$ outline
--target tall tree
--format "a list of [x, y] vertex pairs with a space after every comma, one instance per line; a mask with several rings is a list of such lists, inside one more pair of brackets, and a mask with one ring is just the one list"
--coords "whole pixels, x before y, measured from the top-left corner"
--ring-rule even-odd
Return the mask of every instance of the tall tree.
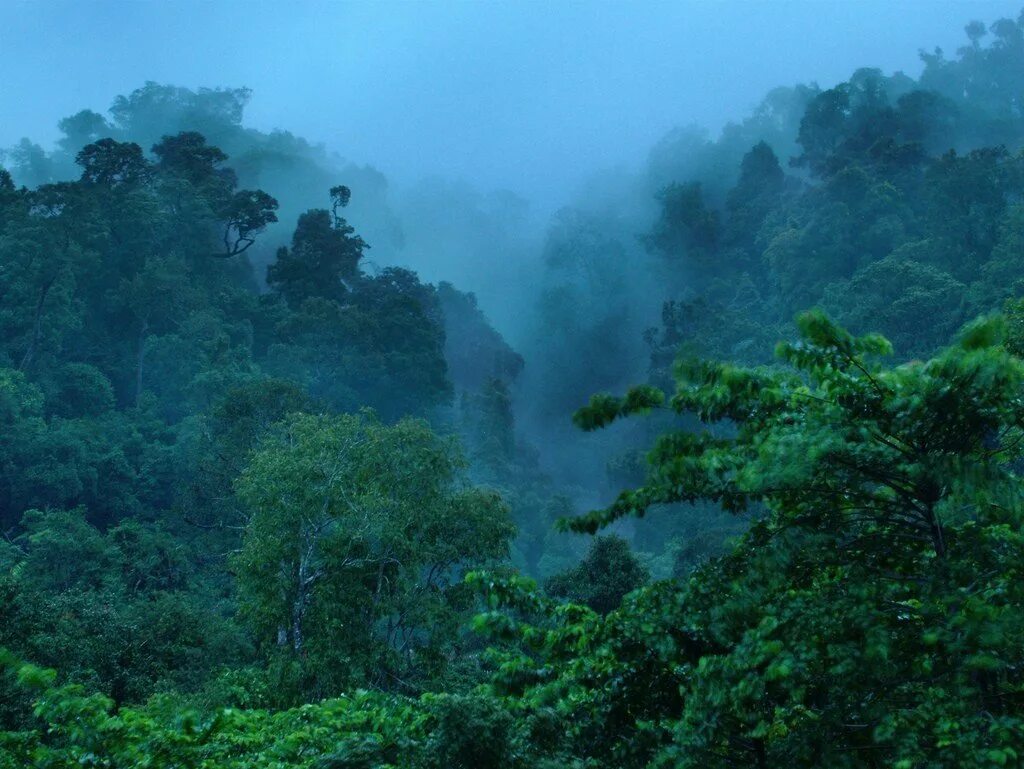
[[464, 569], [505, 555], [512, 532], [503, 504], [490, 492], [458, 486], [460, 468], [451, 446], [434, 435], [425, 422], [406, 420], [388, 428], [366, 413], [339, 417], [297, 416], [285, 422], [279, 435], [254, 454], [238, 483], [239, 496], [252, 512], [236, 565], [243, 610], [264, 643], [278, 645], [300, 662], [313, 691], [325, 693], [344, 685], [372, 683], [391, 689], [421, 684], [458, 642], [455, 622], [460, 606], [458, 579]]

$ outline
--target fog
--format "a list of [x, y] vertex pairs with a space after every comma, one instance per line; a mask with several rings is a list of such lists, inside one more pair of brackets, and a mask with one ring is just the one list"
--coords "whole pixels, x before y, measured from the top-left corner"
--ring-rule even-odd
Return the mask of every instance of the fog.
[[[908, 334], [906, 318], [894, 315], [882, 330], [921, 353], [944, 341], [969, 310], [986, 311], [1002, 298], [996, 233], [1015, 231], [997, 207], [982, 228], [972, 207], [952, 236], [954, 215], [912, 185], [951, 150], [1021, 146], [1018, 68], [1004, 63], [1024, 46], [1020, 20], [965, 32], [968, 21], [1018, 17], [1019, 1], [843, 2], [515, 3], [10, 2], [0, 7], [0, 159], [16, 183], [34, 187], [77, 178], [76, 152], [108, 135], [146, 151], [168, 136], [196, 130], [226, 153], [242, 189], [265, 189], [281, 206], [242, 263], [249, 292], [274, 295], [267, 269], [301, 246], [292, 236], [305, 211], [326, 208], [333, 185], [351, 187], [351, 206], [327, 228], [336, 238], [350, 224], [371, 250], [355, 245], [351, 278], [388, 279], [387, 267], [408, 267], [429, 284], [420, 295], [437, 300], [446, 360], [438, 361], [438, 401], [416, 407], [444, 429], [461, 430], [478, 472], [496, 445], [503, 467], [485, 479], [512, 490], [514, 517], [532, 539], [522, 560], [534, 572], [561, 547], [546, 540], [555, 516], [607, 501], [621, 488], [639, 483], [639, 452], [653, 434], [635, 423], [583, 436], [571, 416], [593, 393], [618, 392], [637, 382], [665, 383], [680, 349], [759, 364], [799, 311], [823, 304], [852, 326], [881, 317], [890, 285], [907, 280], [905, 295], [941, 306], [946, 314], [929, 334]], [[340, 384], [363, 373], [313, 341], [288, 339], [308, 360], [283, 356], [280, 338], [260, 349], [264, 371], [296, 380], [341, 411], [367, 405], [400, 417], [406, 382], [400, 377], [340, 393]], [[995, 261], [965, 302], [978, 252]], [[276, 333], [298, 333], [277, 315], [255, 321]], [[147, 350], [148, 319], [136, 344], [139, 372]], [[647, 547], [658, 552], [665, 538], [649, 525]], [[885, 275], [911, 258], [915, 273]], [[419, 291], [416, 277], [386, 289]], [[382, 342], [376, 351], [390, 361], [401, 356]], [[869, 188], [868, 168], [883, 181]], [[927, 318], [931, 305], [906, 315]]]
[[57, 138], [57, 120], [87, 107], [99, 111], [148, 80], [187, 87], [244, 86], [254, 90], [245, 123], [263, 130], [282, 128], [326, 146], [353, 162], [372, 164], [395, 183], [410, 184], [426, 176], [457, 178], [481, 189], [505, 188], [528, 200], [540, 218], [563, 205], [593, 171], [641, 164], [652, 144], [674, 126], [696, 123], [715, 131], [728, 120], [742, 118], [771, 87], [814, 81], [827, 88], [864, 65], [914, 75], [922, 69], [916, 51], [940, 46], [951, 54], [962, 44], [965, 21], [1016, 15], [1020, 3], [1000, 0], [897, 2], [882, 1], [549, 3], [223, 2], [176, 2], [7, 2], [0, 5], [0, 146], [10, 146], [26, 135], [45, 146]]
[[0, 0], [0, 766], [437, 769], [1024, 767], [1024, 0], [364, 0]]

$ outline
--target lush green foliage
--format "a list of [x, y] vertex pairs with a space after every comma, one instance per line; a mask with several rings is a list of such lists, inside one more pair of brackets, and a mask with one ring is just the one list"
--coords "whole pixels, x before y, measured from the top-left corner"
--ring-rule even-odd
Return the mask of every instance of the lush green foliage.
[[[62, 137], [51, 154], [27, 140], [6, 154], [13, 175], [0, 168], [0, 767], [404, 767], [408, 769], [630, 769], [634, 767], [995, 767], [1024, 765], [1024, 268], [1023, 17], [967, 27], [968, 43], [953, 59], [926, 53], [920, 79], [862, 69], [834, 88], [777, 88], [751, 116], [713, 141], [696, 130], [676, 130], [652, 150], [648, 174], [555, 216], [531, 282], [539, 280], [523, 357], [492, 327], [472, 294], [366, 261], [371, 240], [387, 258], [401, 234], [376, 171], [348, 166], [341, 180], [323, 152], [288, 134], [243, 128], [246, 90], [183, 90], [150, 83], [116, 102], [107, 117], [85, 110], [60, 122]], [[460, 195], [437, 183], [422, 193], [434, 259], [455, 241], [441, 214]], [[475, 252], [499, 244], [521, 220], [484, 217], [479, 199], [462, 211]], [[568, 414], [590, 395], [573, 420], [591, 443], [571, 443]], [[603, 485], [585, 467], [607, 460]]]
[[[0, 565], [0, 643], [124, 704], [161, 691], [253, 690], [249, 700], [291, 702], [350, 684], [418, 691], [439, 676], [462, 643], [467, 590], [455, 588], [461, 568], [501, 555], [513, 531], [495, 495], [467, 487], [455, 448], [435, 436], [425, 422], [392, 422], [428, 415], [437, 431], [453, 431], [452, 390], [476, 390], [479, 375], [465, 363], [472, 345], [517, 360], [480, 312], [444, 312], [436, 290], [405, 269], [363, 270], [365, 243], [341, 215], [352, 197], [347, 186], [330, 188], [331, 207], [298, 214], [290, 246], [280, 246], [266, 270], [269, 291], [261, 292], [254, 259], [282, 209], [263, 190], [240, 190], [239, 177], [253, 177], [252, 144], [260, 138], [239, 132], [244, 93], [181, 91], [150, 85], [114, 106], [115, 125], [86, 112], [61, 123], [67, 135], [38, 186], [16, 188], [6, 170], [0, 177], [0, 527], [4, 535]], [[376, 490], [361, 489], [364, 506], [373, 498], [377, 519], [356, 544], [376, 551], [365, 559], [401, 565], [373, 570], [381, 589], [359, 592], [372, 577], [332, 571], [317, 595], [344, 588], [363, 629], [350, 661], [341, 647], [315, 660], [282, 656], [257, 619], [273, 613], [277, 595], [256, 607], [253, 555], [276, 545], [257, 533], [276, 513], [251, 480], [295, 413], [351, 413], [376, 408], [355, 422], [400, 453], [378, 457], [378, 464], [422, 458], [418, 486], [402, 475], [380, 475]], [[303, 423], [311, 446], [340, 451], [329, 439], [343, 425], [324, 418]], [[434, 490], [433, 518], [413, 516], [413, 496], [384, 500], [389, 482], [414, 495]], [[346, 632], [343, 617], [334, 616], [309, 637], [321, 651]], [[243, 153], [241, 172], [228, 166], [229, 157], [193, 127], [220, 134]], [[447, 304], [473, 306], [474, 298], [445, 286]], [[375, 624], [392, 621], [405, 641], [399, 645]], [[308, 159], [300, 147], [290, 147], [293, 165]], [[352, 476], [341, 493], [354, 493], [363, 476]], [[446, 358], [464, 361], [450, 378]], [[15, 161], [18, 178], [32, 179], [26, 168]], [[515, 364], [501, 375], [509, 382], [519, 372]], [[360, 603], [372, 595], [376, 613]]]
[[[1021, 460], [1023, 363], [1001, 346], [1001, 318], [968, 326], [958, 344], [928, 361], [887, 368], [876, 360], [890, 348], [881, 336], [853, 337], [816, 312], [801, 317], [802, 341], [778, 347], [789, 370], [749, 369], [726, 364], [680, 364], [669, 408], [698, 417], [705, 429], [667, 433], [652, 448], [649, 481], [608, 508], [570, 522], [589, 530], [657, 504], [711, 499], [734, 511], [756, 506], [759, 520], [729, 554], [700, 568], [684, 583], [661, 583], [639, 593], [603, 620], [587, 611], [545, 603], [513, 581], [494, 593], [511, 612], [485, 615], [482, 626], [510, 644], [496, 679], [497, 691], [537, 708], [555, 704], [565, 718], [574, 755], [592, 757], [602, 766], [1016, 766], [1024, 725], [1020, 653], [1024, 599], [1019, 586], [1024, 502], [1016, 470]], [[599, 398], [577, 416], [589, 428], [659, 401], [644, 388], [623, 399]]]
[[426, 676], [438, 678], [466, 655], [465, 645], [456, 642], [468, 603], [461, 581], [461, 571], [507, 556], [507, 542], [514, 532], [500, 500], [493, 493], [456, 487], [458, 464], [451, 446], [435, 437], [426, 423], [406, 419], [389, 428], [368, 414], [332, 417], [298, 416], [284, 422], [253, 456], [237, 482], [240, 500], [250, 512], [240, 552], [234, 558], [242, 611], [263, 643], [287, 650], [286, 659], [298, 663], [307, 695], [335, 694], [352, 685], [371, 684], [381, 688], [417, 688]]
[[[876, 359], [890, 350], [882, 337], [852, 337], [818, 313], [801, 318], [802, 340], [779, 348], [788, 370], [748, 369], [719, 364], [680, 365], [670, 408], [695, 414], [706, 430], [665, 435], [652, 451], [650, 481], [603, 511], [571, 523], [586, 528], [672, 500], [715, 499], [734, 509], [757, 505], [760, 518], [729, 554], [697, 569], [685, 582], [660, 582], [636, 592], [604, 618], [586, 607], [554, 603], [521, 578], [472, 577], [492, 603], [476, 624], [496, 645], [491, 688], [473, 698], [403, 700], [360, 695], [272, 716], [259, 711], [166, 719], [178, 707], [156, 699], [144, 710], [109, 715], [106, 699], [71, 688], [46, 689], [35, 716], [53, 724], [49, 731], [7, 736], [12, 763], [27, 750], [59, 762], [86, 752], [125, 767], [146, 752], [181, 751], [178, 761], [219, 760], [227, 745], [246, 744], [243, 761], [330, 761], [331, 749], [344, 761], [365, 760], [367, 765], [432, 766], [440, 749], [452, 766], [541, 766], [547, 761], [605, 766], [776, 766], [781, 764], [847, 766], [1015, 766], [1024, 726], [1020, 679], [1024, 608], [1019, 571], [1024, 555], [1020, 526], [1024, 505], [1015, 469], [1022, 459], [1021, 399], [1024, 364], [1002, 345], [1003, 321], [996, 317], [967, 327], [959, 343], [927, 361], [886, 368]], [[311, 500], [264, 513], [279, 516], [296, 509], [310, 523], [353, 514], [340, 479], [369, 470], [370, 485], [354, 492], [350, 505], [390, 503], [375, 481], [388, 473], [363, 467], [404, 452], [368, 450], [368, 460], [349, 458], [338, 442], [406, 440], [415, 423], [386, 429], [351, 416], [325, 428], [304, 416], [242, 476], [256, 506], [291, 495]], [[342, 569], [362, 531], [345, 528], [326, 538], [315, 568]], [[600, 399], [578, 417], [590, 426], [651, 405], [648, 391], [642, 398]], [[582, 568], [591, 569], [602, 557], [599, 550]], [[280, 554], [253, 559], [274, 565]], [[273, 527], [278, 545], [287, 525]], [[23, 680], [42, 675], [24, 667]]]

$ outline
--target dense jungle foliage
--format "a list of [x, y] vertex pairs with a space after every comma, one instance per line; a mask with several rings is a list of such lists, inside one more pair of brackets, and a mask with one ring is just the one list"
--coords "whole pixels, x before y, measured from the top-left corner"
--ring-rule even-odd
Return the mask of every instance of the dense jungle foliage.
[[[86, 110], [61, 121], [62, 140], [49, 152], [28, 140], [4, 153], [0, 198], [0, 767], [627, 769], [634, 767], [1006, 767], [1024, 762], [1024, 107], [1024, 18], [972, 24], [956, 57], [926, 52], [920, 78], [865, 69], [827, 91], [811, 85], [775, 89], [752, 115], [716, 137], [680, 128], [652, 149], [646, 173], [595, 187], [552, 219], [521, 311], [527, 341], [514, 350], [472, 293], [394, 265], [403, 249], [480, 247], [514, 253], [517, 200], [479, 200], [439, 184], [394, 201], [376, 170], [342, 163], [297, 137], [243, 127], [246, 90], [189, 90], [151, 83], [116, 101], [107, 116]], [[567, 432], [598, 433], [588, 444], [572, 443]]]

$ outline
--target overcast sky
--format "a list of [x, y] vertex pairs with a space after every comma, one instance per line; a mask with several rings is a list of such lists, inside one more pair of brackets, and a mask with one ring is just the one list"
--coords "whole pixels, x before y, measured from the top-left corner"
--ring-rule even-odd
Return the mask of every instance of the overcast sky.
[[691, 2], [302, 2], [242, 0], [134, 2], [0, 0], [0, 147], [27, 135], [47, 146], [56, 138], [56, 120], [86, 107], [104, 111], [116, 97], [149, 80], [183, 86], [249, 86], [254, 92], [246, 123], [262, 129], [284, 128], [330, 147], [353, 161], [372, 164], [402, 183], [433, 174], [460, 177], [484, 188], [507, 187], [541, 204], [562, 200], [593, 170], [640, 163], [653, 143], [673, 126], [695, 122], [714, 128], [745, 113], [773, 85], [815, 81], [827, 86], [845, 78], [858, 66], [919, 73], [918, 49], [939, 46], [951, 53], [964, 41], [963, 26], [969, 20], [1016, 16], [1023, 2], [998, 0], [901, 2], [894, 0]]

